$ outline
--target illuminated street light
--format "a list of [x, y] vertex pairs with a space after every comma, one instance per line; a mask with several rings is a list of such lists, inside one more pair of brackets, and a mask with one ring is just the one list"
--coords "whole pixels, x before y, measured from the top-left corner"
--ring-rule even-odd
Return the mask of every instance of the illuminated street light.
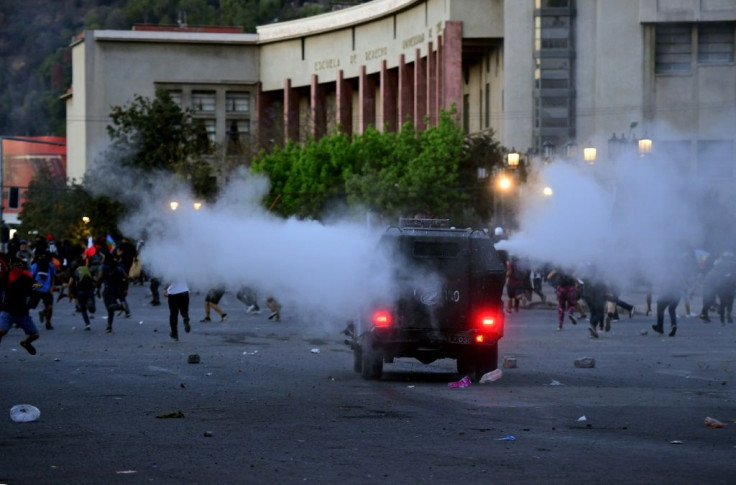
[[508, 166], [512, 169], [514, 169], [518, 167], [520, 159], [520, 154], [514, 150], [507, 155], [507, 160]]
[[513, 184], [511, 178], [506, 175], [502, 175], [498, 178], [497, 182], [498, 188], [502, 190], [503, 191], [507, 191], [511, 188]]
[[553, 194], [554, 193], [552, 188], [548, 186], [547, 186], [543, 188], [542, 192], [544, 196], [548, 198], [552, 196]]
[[644, 156], [649, 154], [652, 150], [652, 140], [648, 138], [643, 138], [638, 140], [638, 148], [640, 156]]
[[86, 225], [90, 223], [90, 218], [87, 216], [83, 216], [82, 219], [83, 223]]
[[596, 148], [592, 147], [587, 147], [583, 149], [584, 159], [587, 163], [591, 165], [595, 164], [597, 155], [597, 151]]
[[170, 207], [172, 211], [176, 211], [179, 205], [179, 203], [175, 201], [171, 201], [173, 202], [170, 202]]
[[193, 204], [193, 208], [197, 211], [201, 209], [202, 205], [202, 203], [200, 202], [194, 202]]

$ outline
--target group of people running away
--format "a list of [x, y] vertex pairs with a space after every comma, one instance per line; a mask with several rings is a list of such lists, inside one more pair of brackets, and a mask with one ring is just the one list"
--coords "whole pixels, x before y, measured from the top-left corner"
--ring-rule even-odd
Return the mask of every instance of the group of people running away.
[[[536, 267], [527, 259], [512, 255], [507, 258], [506, 267], [507, 312], [518, 311], [522, 301], [531, 302], [534, 294], [538, 294], [542, 303], [547, 302], [541, 287], [545, 282], [554, 287], [557, 301], [557, 330], [562, 331], [566, 316], [573, 325], [589, 317], [589, 332], [591, 338], [599, 338], [599, 331], [610, 332], [612, 323], [619, 320], [619, 307], [632, 319], [635, 313], [635, 307], [620, 298], [619, 292], [615, 286], [607, 283], [592, 264], [583, 265], [575, 271], [541, 266]], [[669, 315], [670, 323], [669, 336], [674, 337], [677, 332], [677, 307], [683, 300], [686, 316], [691, 317], [691, 303], [697, 287], [702, 287], [702, 307], [699, 318], [705, 322], [710, 322], [709, 311], [716, 310], [722, 325], [733, 322], [733, 304], [736, 293], [736, 258], [732, 252], [724, 252], [710, 264], [698, 261], [693, 250], [682, 253], [671, 271], [654, 283], [649, 284], [646, 299], [646, 315], [652, 314], [652, 293], [656, 290], [656, 322], [651, 329], [658, 334], [664, 334], [665, 313]]]
[[[101, 298], [107, 311], [106, 332], [112, 333], [115, 314], [132, 316], [127, 296], [131, 282], [135, 281], [142, 285], [146, 280], [150, 280], [151, 306], [161, 305], [159, 291], [161, 280], [155, 277], [148, 278], [138, 265], [138, 248], [125, 238], [111, 247], [106, 239], [101, 238], [78, 253], [70, 263], [60, 255], [51, 235], [44, 238], [40, 236], [32, 247], [28, 240], [18, 238], [9, 244], [7, 252], [0, 252], [0, 341], [14, 325], [23, 330], [26, 336], [19, 344], [32, 355], [38, 353], [32, 343], [40, 337], [38, 328], [31, 315], [31, 311], [43, 305], [39, 313], [39, 320], [47, 330], [54, 330], [52, 322], [55, 290], [59, 292], [58, 301], [65, 297], [74, 304], [76, 312], [81, 314], [85, 331], [91, 331], [91, 320], [96, 312], [96, 299]], [[189, 288], [185, 281], [173, 281], [165, 285], [163, 295], [168, 299], [169, 313], [170, 337], [178, 341], [178, 316], [182, 316], [185, 333], [191, 331], [189, 315]], [[225, 292], [221, 287], [209, 290], [205, 297], [205, 317], [201, 322], [210, 322], [210, 309], [219, 313], [223, 322], [228, 316], [218, 304]], [[236, 298], [247, 306], [248, 313], [260, 313], [256, 291], [243, 285], [236, 293]], [[272, 297], [268, 297], [266, 304], [271, 311], [270, 320], [280, 321], [281, 305]]]

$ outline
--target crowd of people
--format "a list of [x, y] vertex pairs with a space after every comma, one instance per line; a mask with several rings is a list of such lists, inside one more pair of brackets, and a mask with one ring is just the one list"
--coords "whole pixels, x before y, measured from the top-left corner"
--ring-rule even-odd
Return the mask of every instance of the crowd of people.
[[[91, 331], [91, 322], [97, 310], [97, 299], [102, 299], [106, 312], [106, 333], [112, 333], [116, 315], [131, 318], [131, 308], [126, 299], [131, 284], [149, 284], [152, 306], [161, 305], [159, 291], [162, 279], [146, 273], [140, 262], [141, 241], [136, 244], [124, 236], [117, 242], [108, 236], [89, 242], [87, 246], [76, 246], [67, 242], [57, 245], [52, 235], [38, 236], [33, 243], [16, 233], [7, 245], [7, 250], [0, 253], [0, 341], [15, 326], [23, 330], [26, 336], [19, 344], [32, 355], [38, 353], [32, 343], [40, 337], [39, 329], [30, 312], [39, 308], [38, 321], [48, 330], [54, 330], [53, 321], [54, 293], [58, 292], [58, 301], [65, 297], [74, 304], [75, 311], [81, 315], [85, 331]], [[189, 312], [189, 287], [186, 281], [176, 280], [164, 284], [163, 296], [167, 299], [169, 310], [170, 339], [178, 340], [178, 319], [181, 314], [185, 333], [191, 331]], [[227, 321], [227, 313], [218, 305], [226, 288], [213, 288], [206, 293], [204, 300], [205, 316], [200, 323], [211, 323], [210, 310], [219, 313], [221, 322]], [[260, 314], [256, 291], [246, 285], [236, 290], [236, 298], [247, 306], [247, 313]], [[265, 302], [271, 313], [268, 320], [280, 321], [281, 305], [270, 295]]]
[[[610, 332], [612, 322], [619, 321], [619, 308], [632, 319], [636, 314], [635, 306], [621, 299], [621, 291], [591, 264], [582, 264], [574, 268], [558, 268], [548, 264], [535, 263], [526, 258], [499, 250], [506, 267], [506, 312], [512, 313], [531, 304], [535, 294], [539, 296], [539, 302], [546, 303], [545, 295], [541, 290], [545, 283], [553, 288], [557, 303], [557, 330], [561, 331], [567, 318], [573, 324], [587, 319], [590, 338], [599, 338], [599, 331]], [[694, 295], [702, 293], [702, 306], [698, 317], [705, 322], [711, 322], [709, 312], [715, 311], [722, 325], [733, 322], [733, 304], [736, 293], [736, 257], [732, 252], [724, 251], [715, 258], [701, 250], [689, 250], [673, 257], [671, 267], [666, 275], [649, 284], [646, 295], [646, 307], [643, 311], [646, 316], [654, 313], [656, 320], [651, 329], [658, 334], [665, 334], [665, 320], [668, 315], [670, 325], [668, 335], [673, 338], [677, 333], [677, 307], [683, 302], [686, 317], [694, 317], [691, 311]], [[494, 232], [494, 244], [506, 238], [506, 233], [499, 227]], [[652, 308], [653, 293], [656, 297], [654, 312]]]

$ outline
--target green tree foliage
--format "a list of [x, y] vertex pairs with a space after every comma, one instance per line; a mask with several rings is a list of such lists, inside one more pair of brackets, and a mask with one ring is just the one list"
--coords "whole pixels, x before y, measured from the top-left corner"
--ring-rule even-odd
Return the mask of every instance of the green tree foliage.
[[303, 148], [292, 142], [270, 154], [261, 152], [252, 166], [254, 172], [268, 175], [273, 185], [264, 203], [280, 215], [321, 219], [334, 202], [343, 202], [352, 207], [366, 208], [388, 217], [413, 216], [419, 213], [433, 217], [448, 217], [459, 223], [476, 223], [487, 218], [491, 201], [487, 181], [478, 181], [477, 166], [491, 166], [502, 162], [501, 147], [490, 135], [468, 140], [454, 121], [454, 112], [442, 112], [438, 125], [418, 134], [411, 123], [406, 123], [400, 132], [380, 132], [372, 128], [350, 140], [347, 135], [340, 133], [307, 143]]
[[[54, 235], [57, 241], [68, 240], [76, 244], [85, 244], [89, 235], [117, 234], [117, 222], [124, 210], [120, 204], [105, 197], [94, 197], [79, 184], [67, 185], [65, 181], [55, 177], [43, 167], [38, 174], [32, 179], [25, 193], [25, 199], [20, 216], [19, 234], [28, 235], [36, 232], [43, 235], [50, 233]], [[82, 217], [89, 217], [89, 223], [83, 222]]]
[[470, 201], [469, 206], [471, 213], [466, 215], [474, 224], [483, 221], [489, 220], [492, 214], [491, 209], [494, 205], [493, 176], [495, 170], [503, 166], [505, 151], [499, 142], [493, 138], [493, 130], [466, 136], [464, 149], [467, 156], [466, 164], [462, 167], [458, 175], [460, 186], [470, 187], [469, 193]]
[[285, 216], [314, 217], [329, 209], [330, 205], [345, 202], [344, 173], [356, 160], [355, 149], [347, 135], [338, 133], [332, 136], [324, 137], [318, 141], [310, 141], [303, 147], [291, 141], [283, 148], [276, 148], [272, 154], [261, 152], [252, 165], [253, 172], [267, 174], [271, 180], [272, 188], [266, 202], [269, 206], [273, 205], [275, 212]]
[[192, 110], [182, 110], [166, 90], [157, 90], [155, 98], [151, 99], [136, 94], [132, 102], [124, 106], [114, 106], [111, 111], [112, 124], [106, 127], [112, 141], [110, 155], [124, 167], [138, 168], [147, 172], [164, 171], [173, 173], [190, 182], [195, 194], [201, 197], [211, 197], [216, 189], [212, 175], [212, 167], [204, 158], [213, 152], [213, 147], [208, 138], [204, 126], [194, 117]]

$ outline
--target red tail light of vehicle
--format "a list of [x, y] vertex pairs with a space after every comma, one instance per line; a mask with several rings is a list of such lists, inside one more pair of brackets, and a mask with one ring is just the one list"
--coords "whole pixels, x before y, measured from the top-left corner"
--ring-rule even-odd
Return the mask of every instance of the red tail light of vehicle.
[[480, 313], [478, 319], [480, 329], [495, 329], [497, 319], [496, 315], [488, 313]]
[[393, 325], [393, 318], [390, 312], [383, 310], [378, 310], [373, 313], [372, 318], [373, 325], [377, 328], [387, 328]]
[[503, 314], [494, 309], [478, 309], [474, 315], [474, 327], [476, 331], [475, 342], [480, 344], [495, 341], [503, 335], [504, 327], [504, 321]]

